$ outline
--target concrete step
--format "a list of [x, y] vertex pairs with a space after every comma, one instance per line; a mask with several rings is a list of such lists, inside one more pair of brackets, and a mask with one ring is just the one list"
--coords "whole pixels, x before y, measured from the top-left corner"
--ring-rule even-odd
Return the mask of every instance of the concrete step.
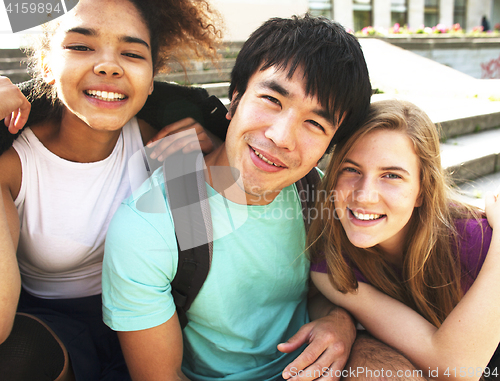
[[492, 192], [497, 195], [500, 191], [500, 172], [496, 172], [496, 173], [485, 176], [475, 180], [462, 183], [457, 185], [457, 191], [462, 195], [461, 199], [466, 202], [477, 207], [484, 208], [484, 198], [487, 192]]
[[25, 54], [22, 50], [18, 49], [0, 49], [0, 75], [8, 77], [13, 83], [17, 83], [25, 81], [31, 78], [27, 71], [27, 58]]
[[26, 58], [26, 54], [20, 49], [0, 49], [0, 58]]
[[500, 79], [477, 79], [424, 57], [377, 39], [361, 38], [360, 41], [369, 71], [372, 86], [386, 93], [402, 95], [439, 96], [447, 97], [464, 98], [500, 99]]
[[464, 135], [454, 138], [448, 139], [441, 144], [442, 154], [442, 164], [451, 174], [456, 183], [462, 183], [495, 173], [500, 171], [500, 128], [484, 131], [474, 134]]
[[27, 67], [27, 60], [26, 58], [14, 57], [9, 57], [7, 58], [0, 58], [0, 73], [4, 71], [4, 70], [21, 69], [26, 69]]
[[26, 69], [12, 69], [8, 70], [0, 70], [0, 75], [8, 77], [11, 81], [13, 83], [20, 83], [31, 79], [31, 77], [29, 73], [28, 73]]
[[182, 72], [186, 71], [188, 72], [197, 71], [195, 72], [210, 70], [228, 69], [232, 69], [235, 62], [235, 58], [224, 58], [214, 62], [209, 60], [197, 61], [192, 61], [185, 65], [184, 67], [180, 64], [176, 62], [169, 63], [170, 73]]
[[176, 82], [176, 83], [189, 85], [190, 84], [200, 84], [209, 83], [226, 82], [230, 80], [231, 69], [222, 69], [218, 70], [211, 70], [183, 72], [176, 72], [165, 74], [158, 74], [155, 78], [156, 80], [169, 81]]
[[210, 95], [214, 95], [221, 99], [223, 98], [227, 98], [230, 85], [230, 82], [220, 82], [218, 83], [203, 84], [199, 87], [202, 87], [206, 89], [209, 94]]
[[441, 126], [443, 139], [473, 133], [498, 127], [500, 126], [500, 101], [491, 101], [483, 99], [469, 98], [456, 98], [432, 95], [414, 95], [376, 94], [372, 96], [372, 102], [387, 99], [398, 99], [410, 101], [426, 112], [434, 123], [439, 123]]

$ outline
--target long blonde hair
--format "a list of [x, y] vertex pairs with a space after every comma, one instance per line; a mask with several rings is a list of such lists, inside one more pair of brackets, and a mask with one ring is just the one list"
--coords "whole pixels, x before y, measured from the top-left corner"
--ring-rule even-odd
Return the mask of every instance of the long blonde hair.
[[415, 209], [409, 223], [410, 227], [405, 244], [402, 274], [398, 275], [394, 269], [384, 258], [384, 254], [377, 246], [361, 250], [350, 243], [338, 218], [316, 219], [311, 223], [308, 238], [312, 260], [316, 262], [325, 256], [333, 285], [341, 292], [355, 291], [358, 284], [350, 265], [356, 266], [371, 284], [383, 292], [416, 310], [435, 326], [439, 326], [463, 296], [460, 279], [461, 275], [460, 258], [454, 253], [453, 246], [458, 243], [454, 220], [461, 218], [479, 218], [480, 212], [452, 198], [448, 178], [441, 165], [439, 135], [437, 128], [423, 111], [410, 102], [393, 100], [372, 103], [366, 122], [352, 137], [336, 146], [326, 172], [319, 195], [317, 207], [333, 211], [335, 207], [331, 191], [335, 189], [341, 165], [357, 140], [374, 130], [387, 129], [403, 132], [409, 138], [420, 161], [420, 193], [423, 204]]

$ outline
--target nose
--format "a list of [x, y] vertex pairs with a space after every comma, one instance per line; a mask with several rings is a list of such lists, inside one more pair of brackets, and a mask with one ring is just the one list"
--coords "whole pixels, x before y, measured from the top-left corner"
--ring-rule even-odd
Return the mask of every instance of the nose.
[[103, 52], [99, 57], [97, 61], [94, 66], [94, 74], [115, 77], [121, 77], [123, 74], [123, 69], [119, 63], [117, 57], [111, 53], [107, 53]]
[[379, 193], [376, 180], [368, 176], [364, 176], [358, 180], [356, 184], [353, 185], [353, 193], [352, 193], [354, 200], [360, 204], [373, 204], [378, 203], [379, 199]]
[[273, 123], [266, 129], [265, 134], [266, 138], [272, 140], [277, 147], [283, 148], [292, 151], [295, 149], [297, 143], [296, 141], [297, 137], [296, 132], [297, 129], [296, 124], [297, 123], [292, 116], [287, 117], [283, 117], [283, 116], [273, 121]]

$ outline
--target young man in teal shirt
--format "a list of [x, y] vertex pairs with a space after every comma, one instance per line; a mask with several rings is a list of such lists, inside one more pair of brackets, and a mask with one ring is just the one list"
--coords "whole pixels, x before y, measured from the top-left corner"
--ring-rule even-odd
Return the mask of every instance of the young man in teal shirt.
[[[343, 310], [307, 298], [309, 265], [305, 253], [305, 231], [297, 189], [294, 184], [311, 170], [335, 142], [350, 135], [361, 122], [369, 106], [371, 91], [366, 65], [358, 41], [340, 26], [327, 20], [306, 17], [289, 19], [271, 19], [253, 33], [240, 52], [232, 74], [230, 109], [227, 116], [230, 122], [225, 143], [199, 162], [197, 170], [204, 171], [214, 234], [212, 263], [208, 277], [187, 314], [189, 323], [181, 333], [170, 286], [177, 269], [178, 251], [172, 214], [165, 193], [163, 173], [159, 170], [128, 200], [124, 202], [113, 219], [108, 232], [103, 273], [104, 320], [112, 329], [117, 330], [132, 378], [139, 380], [279, 380], [293, 376], [302, 380], [319, 378], [318, 371], [327, 379], [337, 379], [347, 360], [355, 335], [354, 323]], [[145, 211], [139, 204], [158, 199], [161, 208], [153, 213]], [[221, 174], [213, 168], [231, 168]], [[282, 344], [298, 332], [288, 343]]]

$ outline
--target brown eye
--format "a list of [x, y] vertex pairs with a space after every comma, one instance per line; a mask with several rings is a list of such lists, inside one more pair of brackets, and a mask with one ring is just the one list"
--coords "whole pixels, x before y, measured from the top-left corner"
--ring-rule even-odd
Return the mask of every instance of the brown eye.
[[73, 45], [71, 46], [65, 46], [64, 49], [72, 50], [77, 51], [90, 51], [92, 50], [88, 47], [83, 45]]
[[318, 128], [324, 132], [325, 130], [325, 128], [320, 124], [313, 120], [308, 120], [309, 123]]
[[123, 55], [131, 58], [142, 59], [146, 59], [142, 56], [137, 54], [131, 53], [123, 53]]

